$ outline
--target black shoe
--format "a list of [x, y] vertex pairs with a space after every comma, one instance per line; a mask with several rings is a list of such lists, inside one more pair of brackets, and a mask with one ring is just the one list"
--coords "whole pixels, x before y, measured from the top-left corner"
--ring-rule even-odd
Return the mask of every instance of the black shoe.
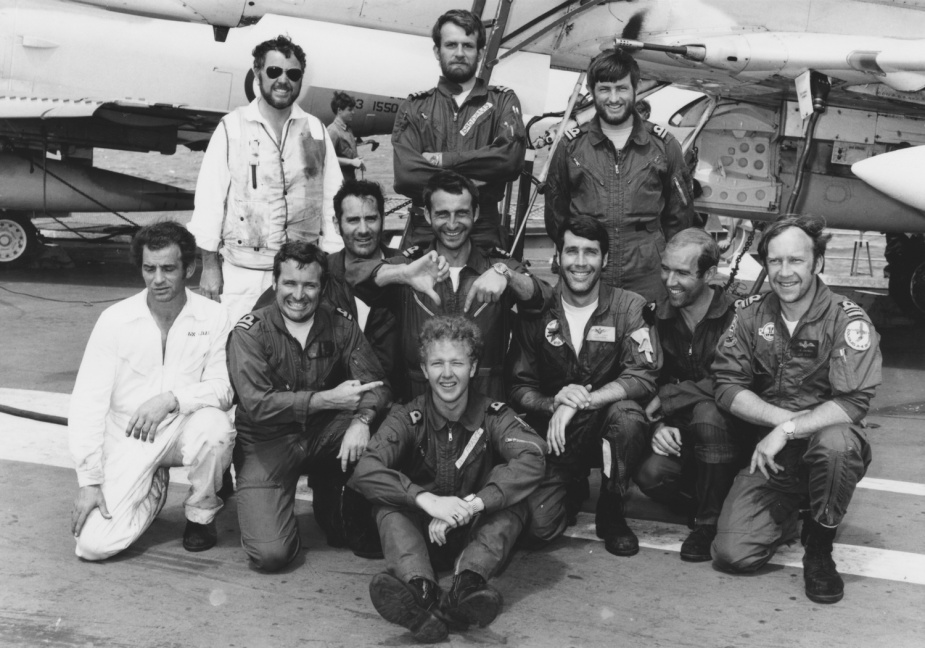
[[717, 529], [716, 525], [695, 525], [694, 529], [687, 537], [682, 544], [680, 554], [681, 560], [688, 562], [705, 562], [712, 560], [711, 551], [711, 545], [717, 533]]
[[439, 587], [431, 581], [421, 578], [415, 578], [408, 584], [388, 573], [381, 573], [374, 576], [369, 587], [371, 601], [379, 614], [388, 621], [402, 626], [410, 630], [416, 642], [433, 643], [441, 641], [448, 636], [447, 624], [435, 613], [439, 605]]
[[804, 521], [804, 527], [809, 527], [803, 560], [804, 572], [805, 592], [808, 598], [817, 603], [829, 604], [838, 602], [844, 597], [844, 583], [837, 571], [835, 562], [832, 557], [833, 543], [836, 532], [835, 528], [824, 527], [814, 520], [808, 519]]
[[450, 619], [466, 625], [474, 624], [482, 628], [486, 627], [497, 617], [503, 605], [502, 595], [496, 590], [488, 585], [482, 576], [470, 570], [465, 570], [459, 574], [455, 575], [452, 587], [449, 593], [444, 611]]
[[605, 548], [609, 553], [619, 556], [631, 556], [637, 554], [639, 550], [638, 539], [625, 521], [623, 502], [621, 497], [602, 488], [598, 501], [595, 522], [596, 534], [603, 539]]
[[194, 552], [206, 551], [216, 545], [217, 541], [217, 531], [214, 521], [207, 524], [201, 524], [190, 521], [187, 521], [183, 537], [183, 546], [187, 551]]

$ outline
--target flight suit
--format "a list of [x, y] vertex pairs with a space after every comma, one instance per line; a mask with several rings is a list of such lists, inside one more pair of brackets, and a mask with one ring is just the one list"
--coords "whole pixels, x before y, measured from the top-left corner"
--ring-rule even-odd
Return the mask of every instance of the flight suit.
[[237, 502], [243, 549], [258, 567], [270, 572], [280, 569], [293, 559], [301, 546], [294, 511], [296, 485], [300, 475], [307, 471], [326, 475], [326, 487], [341, 488], [345, 479], [336, 456], [353, 417], [362, 413], [372, 420], [389, 405], [389, 389], [383, 386], [364, 392], [355, 411], [326, 410], [308, 413], [313, 392], [331, 389], [351, 378], [365, 383], [385, 378], [374, 353], [350, 314], [321, 302], [314, 315], [314, 322], [304, 347], [288, 332], [277, 304], [247, 314], [233, 328], [227, 344], [227, 364], [238, 404], [234, 421], [238, 432], [235, 464], [242, 466], [237, 478]]
[[[498, 203], [504, 196], [506, 183], [516, 179], [523, 166], [526, 146], [526, 135], [519, 100], [512, 90], [499, 86], [488, 86], [479, 79], [461, 106], [456, 105], [453, 94], [462, 88], [442, 76], [435, 88], [410, 95], [400, 106], [392, 135], [395, 190], [413, 200], [409, 225], [410, 237], [406, 237], [404, 244], [426, 246], [434, 237], [424, 214], [423, 191], [430, 177], [442, 169], [452, 170], [474, 181], [479, 189], [479, 216], [472, 233], [472, 240], [484, 250], [507, 245], [507, 234], [502, 232]], [[426, 152], [442, 152], [441, 167], [432, 166], [421, 154]]]
[[691, 489], [696, 498], [696, 511], [692, 511], [695, 524], [715, 525], [736, 471], [740, 454], [723, 416], [715, 402], [710, 367], [713, 361], [716, 347], [731, 323], [735, 312], [734, 300], [718, 286], [713, 286], [711, 304], [703, 319], [691, 333], [680, 311], [664, 299], [654, 306], [664, 362], [660, 375], [658, 392], [664, 424], [679, 429], [682, 436], [681, 457], [649, 454], [633, 479], [646, 495], [660, 502], [688, 505]]
[[[527, 519], [526, 499], [543, 477], [546, 443], [505, 404], [470, 391], [466, 410], [458, 422], [448, 421], [436, 410], [430, 392], [405, 405], [395, 407], [370, 443], [348, 484], [372, 502], [389, 571], [404, 582], [419, 577], [436, 582], [434, 562], [438, 569], [447, 568], [455, 558], [455, 574], [470, 570], [488, 580], [506, 560]], [[469, 524], [449, 531], [446, 545], [439, 547], [427, 542], [427, 527], [431, 518], [416, 505], [416, 497], [425, 491], [438, 496], [466, 497], [473, 494], [482, 500], [484, 508]]]
[[566, 446], [563, 455], [549, 455], [544, 482], [528, 500], [532, 518], [530, 535], [542, 540], [550, 540], [565, 531], [565, 493], [568, 483], [585, 478], [590, 463], [600, 456], [601, 441], [604, 440], [604, 487], [623, 496], [645, 453], [648, 425], [640, 403], [648, 401], [654, 394], [662, 357], [657, 333], [651, 325], [654, 321], [641, 296], [601, 283], [598, 306], [587, 323], [580, 352], [576, 354], [562, 306], [561, 287], [551, 306], [539, 317], [521, 319], [516, 327], [506, 365], [506, 371], [511, 387], [511, 403], [527, 413], [525, 419], [545, 439], [550, 415], [529, 410], [525, 403], [533, 396], [553, 397], [568, 384], [591, 385], [592, 392], [615, 380], [626, 390], [626, 399], [597, 410], [577, 412], [566, 429]]
[[[739, 473], [722, 509], [712, 551], [715, 565], [733, 571], [754, 571], [771, 559], [780, 543], [789, 540], [794, 532], [800, 503], [808, 494], [811, 518], [825, 527], [836, 527], [843, 518], [857, 484], [864, 475], [871, 460], [871, 449], [864, 431], [863, 419], [882, 376], [879, 337], [863, 309], [832, 291], [816, 277], [815, 295], [807, 313], [802, 317], [791, 336], [783, 322], [779, 298], [771, 293], [746, 299], [718, 348], [712, 368], [717, 403], [727, 412], [737, 394], [748, 389], [767, 403], [795, 412], [810, 410], [826, 402], [834, 402], [846, 412], [852, 423], [828, 426], [806, 438], [789, 441], [774, 459], [784, 469], [766, 479], [759, 471], [749, 476], [747, 467]], [[755, 441], [770, 432], [768, 428], [737, 422], [734, 433], [752, 436]]]
[[679, 231], [692, 225], [695, 217], [691, 192], [691, 179], [679, 145], [673, 136], [661, 127], [634, 117], [633, 130], [624, 148], [619, 153], [601, 129], [599, 117], [595, 116], [591, 121], [568, 131], [553, 155], [545, 193], [545, 221], [547, 233], [555, 242], [560, 227], [569, 216], [584, 215], [594, 217], [606, 226], [610, 239], [607, 264], [601, 277], [605, 283], [641, 294], [649, 301], [655, 301], [666, 294], [660, 278], [660, 262], [668, 239]]

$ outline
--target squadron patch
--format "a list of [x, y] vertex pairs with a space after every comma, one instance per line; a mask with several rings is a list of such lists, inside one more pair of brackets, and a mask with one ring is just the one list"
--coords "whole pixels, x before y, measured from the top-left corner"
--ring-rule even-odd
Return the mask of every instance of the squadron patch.
[[768, 342], [773, 342], [775, 335], [775, 325], [772, 321], [759, 328], [758, 332], [761, 337]]
[[736, 345], [737, 341], [736, 334], [738, 318], [738, 313], [736, 313], [733, 318], [732, 322], [723, 341], [723, 346], [728, 348]]
[[402, 255], [408, 258], [413, 258], [416, 253], [420, 250], [420, 246], [415, 245], [408, 248], [402, 251]]
[[760, 294], [761, 295], [753, 295], [743, 299], [735, 300], [735, 307], [738, 309], [743, 309], [752, 304], [762, 299], [764, 295]]
[[249, 313], [251, 314], [244, 315], [236, 324], [234, 328], [239, 328], [245, 330], [249, 330], [259, 319], [253, 313]]
[[637, 350], [644, 355], [648, 363], [652, 363], [654, 360], [654, 350], [651, 341], [648, 327], [643, 327], [633, 332], [630, 337], [637, 343]]
[[352, 320], [354, 319], [352, 315], [347, 311], [346, 310], [339, 307], [335, 307], [335, 310], [342, 316], [348, 320]]
[[561, 333], [561, 328], [558, 320], [552, 320], [545, 326], [545, 337], [550, 344], [555, 347], [559, 347], [563, 345], [565, 341]]
[[866, 315], [862, 308], [852, 301], [849, 300], [845, 300], [839, 303], [848, 317], [852, 319], [859, 318], [866, 318]]
[[414, 409], [416, 410], [410, 410], [408, 413], [409, 418], [412, 425], [416, 425], [421, 422], [423, 418], [423, 414], [420, 410]]
[[869, 349], [871, 344], [870, 328], [867, 322], [860, 319], [850, 321], [845, 330], [845, 340], [849, 347], [855, 350], [862, 351]]
[[487, 407], [495, 413], [499, 413], [506, 407], [506, 403], [502, 402], [493, 402]]

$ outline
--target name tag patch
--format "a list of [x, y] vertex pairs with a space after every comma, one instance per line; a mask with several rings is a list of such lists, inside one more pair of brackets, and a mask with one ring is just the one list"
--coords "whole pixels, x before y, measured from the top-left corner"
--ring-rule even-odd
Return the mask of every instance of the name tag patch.
[[455, 463], [455, 468], [460, 469], [469, 455], [473, 451], [484, 432], [484, 428], [479, 428], [471, 437], [462, 454]]
[[615, 327], [611, 326], [592, 326], [589, 330], [586, 339], [587, 341], [600, 342], [615, 342]]
[[817, 358], [819, 354], [819, 340], [798, 339], [791, 342], [791, 349], [794, 357], [811, 358]]

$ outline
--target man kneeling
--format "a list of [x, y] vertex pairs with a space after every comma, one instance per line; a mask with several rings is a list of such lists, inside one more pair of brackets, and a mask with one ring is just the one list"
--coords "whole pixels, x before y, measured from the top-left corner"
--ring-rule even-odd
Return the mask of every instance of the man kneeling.
[[182, 544], [188, 551], [204, 551], [217, 543], [214, 518], [224, 503], [215, 493], [222, 484], [222, 474], [230, 463], [235, 435], [227, 410], [231, 407], [232, 394], [226, 367], [225, 344], [230, 325], [223, 306], [186, 290], [184, 283], [195, 271], [196, 242], [192, 234], [175, 222], [162, 222], [141, 229], [132, 242], [132, 258], [140, 267], [147, 289], [104, 310], [89, 339], [73, 391], [69, 419], [69, 438], [80, 487], [72, 513], [72, 532], [77, 540], [76, 555], [87, 560], [103, 560], [127, 548], [146, 530], [166, 502], [170, 466], [188, 465], [191, 488], [184, 504], [187, 522]]
[[[525, 499], [539, 483], [544, 473], [545, 442], [504, 404], [468, 390], [470, 379], [475, 375], [483, 342], [478, 328], [463, 316], [440, 316], [425, 322], [420, 335], [421, 366], [430, 386], [427, 393], [393, 410], [361, 459], [349, 484], [373, 503], [389, 573], [376, 574], [370, 585], [371, 602], [385, 619], [410, 629], [416, 641], [433, 642], [446, 638], [449, 625], [462, 628], [474, 623], [484, 628], [499, 614], [502, 595], [485, 583], [504, 564], [528, 517]], [[442, 602], [434, 567], [451, 566], [456, 559], [452, 589]]]

